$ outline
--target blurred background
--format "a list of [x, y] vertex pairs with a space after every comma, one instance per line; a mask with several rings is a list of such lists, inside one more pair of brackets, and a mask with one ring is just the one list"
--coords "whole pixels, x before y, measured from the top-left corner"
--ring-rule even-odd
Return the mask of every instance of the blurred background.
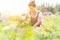
[[[28, 3], [31, 1], [29, 0], [0, 0], [0, 12], [2, 16], [3, 14], [6, 18], [6, 14], [8, 16], [15, 14], [19, 14], [19, 15], [23, 13], [28, 13]], [[55, 6], [60, 4], [60, 0], [35, 0], [37, 6], [43, 5], [48, 6], [54, 7]]]

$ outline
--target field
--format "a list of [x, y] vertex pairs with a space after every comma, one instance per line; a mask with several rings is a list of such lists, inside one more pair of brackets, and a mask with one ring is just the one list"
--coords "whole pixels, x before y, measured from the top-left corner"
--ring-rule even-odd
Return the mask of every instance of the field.
[[60, 40], [60, 15], [55, 15], [57, 16], [53, 15], [55, 16], [43, 16], [43, 18], [42, 25], [39, 27], [34, 28], [31, 26], [30, 19], [29, 18], [25, 19], [28, 21], [19, 21], [15, 22], [11, 21], [5, 22], [0, 22], [0, 40]]

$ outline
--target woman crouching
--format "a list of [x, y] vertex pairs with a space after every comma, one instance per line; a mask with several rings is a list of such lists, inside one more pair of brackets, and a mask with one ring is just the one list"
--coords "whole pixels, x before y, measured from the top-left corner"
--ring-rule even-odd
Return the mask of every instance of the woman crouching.
[[35, 1], [32, 1], [28, 4], [30, 13], [29, 12], [31, 19], [31, 23], [33, 27], [40, 27], [42, 19], [42, 12], [36, 9]]

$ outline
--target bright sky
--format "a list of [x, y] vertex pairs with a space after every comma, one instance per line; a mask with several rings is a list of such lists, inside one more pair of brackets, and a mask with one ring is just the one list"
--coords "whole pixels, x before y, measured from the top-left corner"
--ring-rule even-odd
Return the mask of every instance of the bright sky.
[[[16, 14], [20, 14], [25, 12], [26, 13], [28, 9], [28, 4], [30, 0], [0, 0], [0, 12], [4, 14], [5, 16], [8, 15], [6, 16]], [[59, 0], [36, 0], [36, 4], [38, 5], [44, 2], [47, 3], [45, 2], [52, 4], [54, 4], [55, 6], [55, 4], [60, 2]]]

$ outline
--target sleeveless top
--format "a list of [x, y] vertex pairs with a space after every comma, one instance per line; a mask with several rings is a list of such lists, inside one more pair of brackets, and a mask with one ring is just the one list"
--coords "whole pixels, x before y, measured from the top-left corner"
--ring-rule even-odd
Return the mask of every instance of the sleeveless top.
[[[38, 20], [38, 18], [40, 15], [39, 16], [40, 12], [37, 12], [37, 16], [36, 17], [32, 17], [31, 15], [31, 21], [32, 27]], [[41, 23], [40, 23], [36, 26], [40, 26]]]

